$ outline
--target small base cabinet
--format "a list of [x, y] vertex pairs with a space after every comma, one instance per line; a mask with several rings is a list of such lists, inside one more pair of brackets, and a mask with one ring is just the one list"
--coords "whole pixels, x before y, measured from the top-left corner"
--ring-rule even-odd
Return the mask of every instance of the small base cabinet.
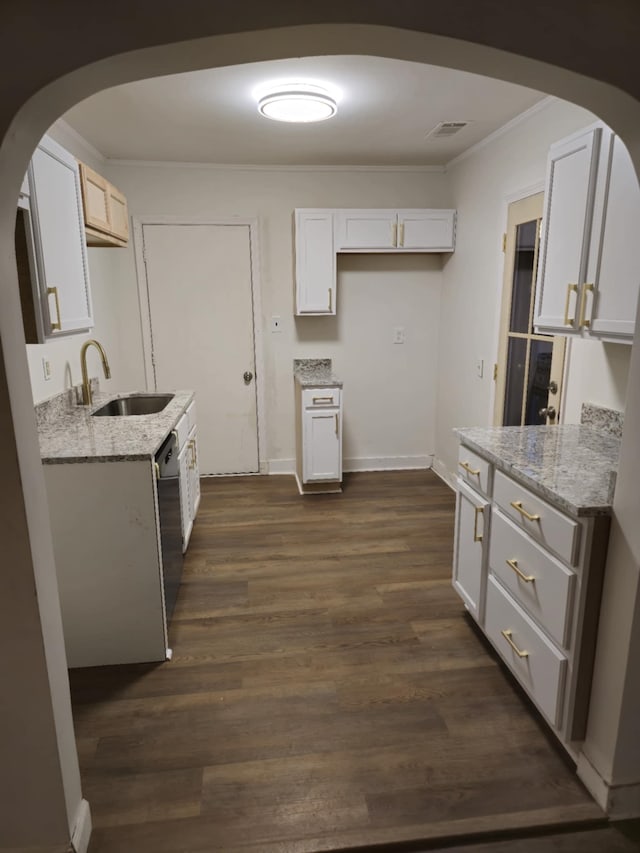
[[502, 471], [496, 470], [489, 460], [462, 444], [460, 448], [453, 576], [453, 585], [466, 607], [517, 681], [521, 684], [565, 748], [575, 758], [585, 733], [603, 575], [610, 520], [608, 516], [572, 517]]
[[301, 388], [296, 382], [296, 429], [297, 437], [296, 478], [301, 495], [322, 492], [340, 492], [342, 477], [342, 390], [338, 387]]
[[200, 502], [200, 486], [197, 441], [196, 412], [195, 402], [192, 402], [179, 420], [175, 430], [177, 439], [179, 476], [180, 480], [180, 503], [182, 530], [183, 552], [187, 550]]

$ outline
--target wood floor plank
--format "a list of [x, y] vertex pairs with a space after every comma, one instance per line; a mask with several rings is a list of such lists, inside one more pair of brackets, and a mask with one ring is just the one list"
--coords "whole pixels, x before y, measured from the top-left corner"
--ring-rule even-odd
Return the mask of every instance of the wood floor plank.
[[475, 833], [553, 830], [575, 821], [602, 825], [603, 815], [588, 796], [562, 752], [474, 627], [451, 587], [454, 495], [429, 471], [349, 474], [342, 494], [300, 498], [291, 477], [244, 477], [203, 479], [201, 511], [194, 528], [169, 639], [174, 659], [162, 664], [75, 670], [71, 674], [73, 708], [85, 791], [90, 800], [95, 828], [89, 853], [209, 853], [307, 853], [384, 844], [456, 842]]

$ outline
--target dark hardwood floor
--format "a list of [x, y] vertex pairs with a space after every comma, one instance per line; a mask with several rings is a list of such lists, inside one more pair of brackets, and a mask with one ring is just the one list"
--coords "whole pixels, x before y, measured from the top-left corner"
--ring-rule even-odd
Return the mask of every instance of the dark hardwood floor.
[[[201, 509], [186, 559], [184, 578], [170, 632], [173, 660], [162, 664], [76, 670], [71, 673], [73, 705], [85, 797], [90, 801], [94, 826], [90, 853], [194, 853], [204, 851], [259, 851], [263, 853], [305, 853], [380, 845], [389, 850], [426, 849], [467, 840], [485, 845], [464, 850], [534, 853], [580, 850], [584, 853], [628, 853], [627, 837], [604, 824], [603, 815], [580, 784], [573, 769], [471, 623], [450, 585], [454, 497], [432, 472], [357, 473], [346, 478], [343, 495], [300, 497], [290, 476], [203, 479]], [[523, 835], [545, 830], [546, 838], [487, 841], [483, 833]]]

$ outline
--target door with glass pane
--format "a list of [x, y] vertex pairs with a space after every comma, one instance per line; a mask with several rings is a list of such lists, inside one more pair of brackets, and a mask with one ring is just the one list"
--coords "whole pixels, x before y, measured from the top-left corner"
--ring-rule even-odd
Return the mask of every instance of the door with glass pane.
[[543, 201], [543, 194], [539, 193], [511, 204], [508, 213], [505, 252], [505, 267], [494, 417], [494, 424], [508, 426], [555, 424], [559, 419], [566, 337], [533, 333], [535, 290]]

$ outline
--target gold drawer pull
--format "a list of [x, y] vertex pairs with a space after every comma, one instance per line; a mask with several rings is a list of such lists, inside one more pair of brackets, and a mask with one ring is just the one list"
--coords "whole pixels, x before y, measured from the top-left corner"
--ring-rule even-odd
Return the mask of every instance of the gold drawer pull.
[[513, 559], [507, 559], [506, 564], [516, 573], [519, 578], [528, 583], [531, 583], [535, 581], [535, 577], [530, 575], [525, 575], [518, 566], [517, 560]]
[[56, 287], [47, 287], [47, 295], [53, 295], [55, 303], [56, 309], [57, 318], [57, 322], [51, 322], [50, 325], [52, 331], [57, 330], [61, 330], [61, 319], [59, 299], [58, 288]]
[[522, 505], [522, 501], [512, 501], [510, 505], [515, 509], [525, 518], [529, 521], [540, 521], [540, 514], [532, 514], [525, 510]]
[[579, 318], [579, 328], [589, 328], [591, 325], [591, 321], [585, 318], [586, 313], [587, 293], [594, 291], [594, 285], [585, 283], [582, 289]]
[[564, 317], [564, 325], [569, 326], [573, 325], [575, 321], [575, 317], [569, 319], [569, 308], [571, 293], [573, 292], [578, 293], [578, 284], [568, 284], [566, 297]]
[[404, 247], [404, 223], [401, 223], [399, 227], [400, 234], [399, 241], [399, 245], [400, 247]]
[[339, 416], [337, 412], [335, 414], [335, 434], [338, 438], [339, 434]]
[[328, 310], [330, 314], [332, 311], [332, 290], [330, 287], [328, 290]]
[[313, 397], [312, 400], [313, 404], [324, 403], [333, 403], [333, 397], [331, 396], [327, 396], [323, 397]]
[[469, 474], [480, 477], [481, 471], [478, 469], [474, 469], [470, 466], [468, 462], [461, 461], [463, 462], [459, 462], [459, 466], [466, 470]]
[[477, 530], [478, 522], [478, 515], [484, 513], [484, 507], [475, 507], [474, 523], [473, 542], [482, 542], [483, 538], [483, 534], [478, 534]]
[[528, 651], [521, 650], [517, 647], [512, 638], [512, 630], [502, 630], [501, 633], [511, 647], [520, 658], [527, 658], [529, 655]]

